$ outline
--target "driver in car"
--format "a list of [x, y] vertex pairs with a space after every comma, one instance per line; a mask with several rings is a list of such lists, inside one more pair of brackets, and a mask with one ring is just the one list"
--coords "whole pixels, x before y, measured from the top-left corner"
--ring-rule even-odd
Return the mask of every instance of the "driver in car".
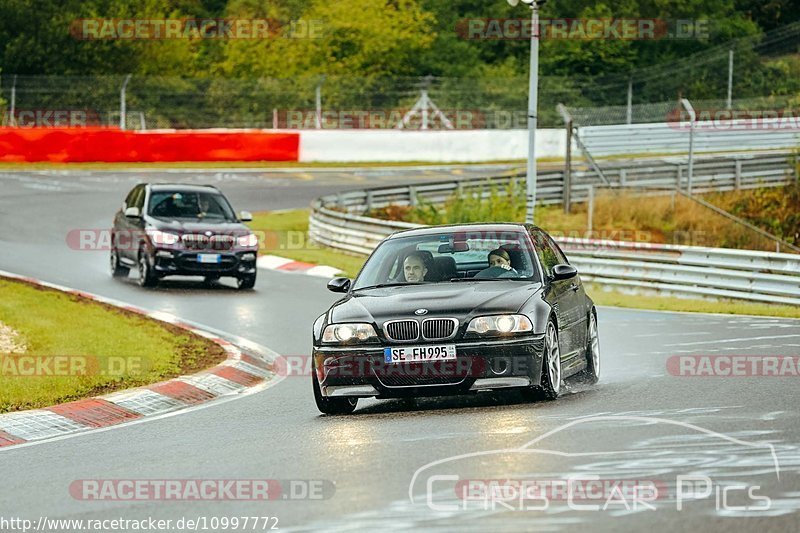
[[405, 281], [411, 283], [419, 283], [425, 281], [424, 279], [428, 272], [423, 255], [416, 252], [413, 252], [407, 256], [403, 264], [403, 269]]

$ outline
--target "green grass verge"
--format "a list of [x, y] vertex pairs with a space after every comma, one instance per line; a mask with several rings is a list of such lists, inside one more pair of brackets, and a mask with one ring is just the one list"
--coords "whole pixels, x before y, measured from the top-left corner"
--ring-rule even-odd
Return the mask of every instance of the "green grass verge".
[[[264, 231], [274, 231], [281, 237], [277, 245], [273, 242], [262, 248], [262, 253], [269, 253], [301, 261], [332, 266], [342, 269], [348, 277], [354, 277], [366, 258], [349, 255], [311, 243], [303, 247], [293, 247], [291, 243], [308, 243], [306, 236], [309, 210], [294, 210], [273, 213], [269, 212], [256, 213], [252, 224], [252, 228]], [[652, 295], [632, 295], [616, 291], [607, 291], [597, 285], [587, 284], [587, 291], [597, 305], [667, 311], [752, 315], [793, 318], [800, 318], [800, 307], [743, 302], [730, 300], [711, 301]]]
[[133, 313], [64, 293], [0, 277], [0, 321], [19, 333], [19, 339], [27, 348], [22, 357], [0, 353], [0, 412], [38, 408], [127, 388], [149, 384], [187, 373], [196, 372], [224, 360], [226, 355], [222, 348], [206, 339], [186, 331]]

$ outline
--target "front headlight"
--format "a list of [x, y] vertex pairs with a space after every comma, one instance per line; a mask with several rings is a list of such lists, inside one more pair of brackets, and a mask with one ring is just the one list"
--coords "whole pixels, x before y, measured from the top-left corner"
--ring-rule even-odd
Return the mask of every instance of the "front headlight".
[[470, 333], [483, 336], [493, 336], [531, 332], [533, 329], [532, 323], [526, 315], [513, 314], [511, 315], [503, 315], [483, 316], [472, 319], [465, 333], [470, 334]]
[[255, 234], [251, 233], [246, 235], [240, 236], [237, 239], [237, 243], [239, 247], [251, 248], [258, 246], [258, 238]]
[[179, 235], [172, 233], [164, 232], [159, 230], [153, 229], [147, 229], [147, 233], [150, 238], [155, 245], [164, 246], [169, 246], [174, 245], [178, 243], [180, 239]]
[[343, 344], [346, 343], [363, 343], [377, 340], [377, 335], [372, 325], [365, 323], [347, 323], [345, 324], [333, 324], [326, 327], [323, 333], [322, 339], [323, 343]]

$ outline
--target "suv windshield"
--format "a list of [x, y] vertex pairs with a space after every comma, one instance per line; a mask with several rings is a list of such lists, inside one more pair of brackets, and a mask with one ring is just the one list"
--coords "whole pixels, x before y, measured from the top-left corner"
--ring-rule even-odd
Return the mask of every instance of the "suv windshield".
[[354, 284], [354, 290], [378, 286], [465, 281], [518, 280], [539, 281], [539, 275], [533, 258], [530, 241], [524, 231], [509, 231], [497, 232], [477, 229], [469, 232], [448, 232], [391, 239], [380, 245], [367, 262]]
[[232, 208], [224, 197], [219, 193], [187, 191], [155, 191], [151, 193], [148, 211], [149, 215], [157, 218], [178, 219], [204, 219], [235, 222], [237, 220]]

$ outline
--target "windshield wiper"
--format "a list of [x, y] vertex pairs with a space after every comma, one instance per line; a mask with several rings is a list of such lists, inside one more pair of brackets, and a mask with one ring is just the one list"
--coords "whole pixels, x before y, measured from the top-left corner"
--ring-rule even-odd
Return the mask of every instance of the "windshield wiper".
[[420, 285], [416, 283], [402, 282], [396, 282], [394, 283], [389, 283], [377, 284], [372, 286], [360, 287], [353, 291], [357, 291], [369, 289], [374, 289], [388, 287], [404, 286], [411, 285]]

